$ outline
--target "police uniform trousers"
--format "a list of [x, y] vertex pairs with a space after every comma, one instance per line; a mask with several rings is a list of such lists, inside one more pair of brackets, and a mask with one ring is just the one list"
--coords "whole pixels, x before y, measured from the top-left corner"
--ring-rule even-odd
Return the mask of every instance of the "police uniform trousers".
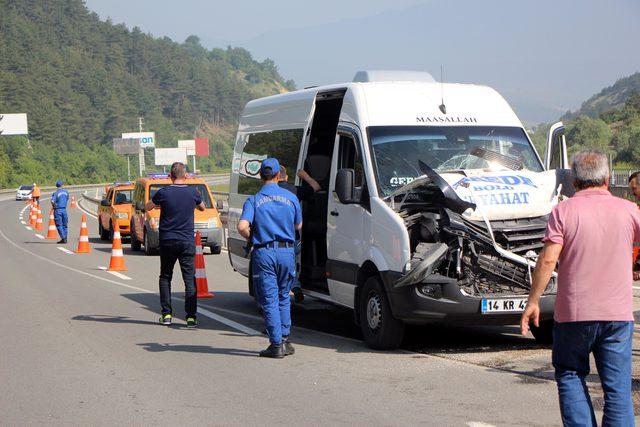
[[56, 208], [54, 211], [54, 219], [57, 230], [59, 235], [61, 239], [67, 239], [67, 231], [68, 217], [66, 208]]
[[270, 342], [274, 344], [281, 344], [283, 336], [290, 335], [291, 322], [289, 293], [296, 276], [295, 259], [295, 248], [291, 247], [264, 247], [254, 248], [252, 252], [252, 275], [254, 287], [260, 304], [263, 311], [266, 327]]

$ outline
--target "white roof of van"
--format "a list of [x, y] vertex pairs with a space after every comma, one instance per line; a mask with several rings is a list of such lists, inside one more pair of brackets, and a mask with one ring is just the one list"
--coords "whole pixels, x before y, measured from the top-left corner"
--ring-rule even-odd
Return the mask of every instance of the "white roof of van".
[[[354, 82], [309, 88], [288, 93], [257, 99], [249, 102], [244, 109], [240, 123], [240, 131], [254, 131], [290, 128], [303, 128], [309, 119], [316, 94], [324, 92], [346, 89], [340, 120], [357, 124], [361, 127], [378, 126], [503, 126], [523, 127], [521, 123], [509, 105], [499, 93], [490, 87], [478, 85], [416, 81], [379, 81], [375, 82]], [[445, 109], [440, 109], [443, 98]]]

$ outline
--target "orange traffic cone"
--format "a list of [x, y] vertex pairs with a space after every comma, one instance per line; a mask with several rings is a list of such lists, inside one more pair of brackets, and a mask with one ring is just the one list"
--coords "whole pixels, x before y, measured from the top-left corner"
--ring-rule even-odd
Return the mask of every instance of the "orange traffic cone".
[[53, 240], [57, 240], [58, 238], [57, 228], [56, 228], [54, 216], [54, 209], [51, 209], [50, 211], [48, 227], [48, 232], [46, 238], [47, 239]]
[[71, 199], [70, 208], [76, 208], [77, 206], [75, 199], [75, 198], [72, 194]]
[[87, 225], [86, 223], [87, 219], [86, 214], [82, 214], [80, 234], [78, 242], [78, 246], [76, 252], [77, 253], [90, 253], [90, 249], [89, 242]]
[[38, 204], [37, 208], [36, 213], [37, 211], [36, 223], [35, 230], [39, 231], [43, 230], [43, 223], [42, 212], [40, 207]]
[[212, 298], [214, 295], [208, 291], [208, 283], [206, 275], [205, 264], [201, 239], [201, 235], [199, 231], [197, 231], [195, 237], [196, 254], [195, 257], [195, 279], [197, 291], [197, 298]]
[[119, 226], [117, 221], [116, 223], [115, 221], [113, 234], [112, 249], [109, 267], [107, 271], [126, 271], [127, 269], [125, 265], [122, 246]]
[[30, 226], [35, 227], [37, 220], [37, 205], [33, 202], [30, 209], [30, 220], [29, 222]]

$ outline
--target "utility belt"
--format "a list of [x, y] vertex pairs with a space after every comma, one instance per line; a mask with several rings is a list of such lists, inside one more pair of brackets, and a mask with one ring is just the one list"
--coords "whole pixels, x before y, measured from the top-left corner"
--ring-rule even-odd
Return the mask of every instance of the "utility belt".
[[295, 244], [295, 243], [291, 242], [279, 241], [275, 241], [260, 245], [253, 245], [254, 250], [255, 249], [266, 248], [294, 248]]

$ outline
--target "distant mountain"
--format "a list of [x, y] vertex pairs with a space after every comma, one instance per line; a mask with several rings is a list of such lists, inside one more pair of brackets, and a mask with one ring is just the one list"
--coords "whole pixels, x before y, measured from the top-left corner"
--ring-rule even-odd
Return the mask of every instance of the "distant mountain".
[[126, 177], [126, 161], [112, 153], [111, 140], [124, 132], [138, 130], [138, 117], [144, 117], [144, 130], [155, 131], [159, 146], [177, 146], [177, 140], [195, 136], [209, 136], [212, 156], [198, 160], [200, 170], [207, 171], [229, 167], [236, 122], [244, 103], [253, 98], [279, 93], [293, 87], [293, 83], [282, 78], [271, 60], [255, 61], [249, 52], [240, 48], [206, 50], [195, 35], [180, 44], [166, 38], [155, 38], [136, 27], [132, 29], [100, 20], [96, 14], [88, 10], [82, 0], [0, 0], [0, 113], [27, 112], [30, 131], [29, 138], [3, 136], [0, 146], [0, 187], [33, 182], [50, 184], [60, 177], [70, 183], [97, 182]]
[[257, 57], [267, 56], [277, 62], [280, 70], [293, 78], [301, 86], [350, 81], [357, 70], [366, 69], [403, 69], [429, 71], [439, 79], [440, 66], [444, 66], [444, 81], [485, 84], [497, 89], [514, 108], [521, 119], [529, 123], [547, 122], [555, 120], [568, 110], [576, 108], [597, 90], [623, 76], [640, 70], [640, 56], [638, 52], [640, 4], [638, 0], [534, 0], [525, 1], [503, 0], [430, 0], [411, 6], [372, 15], [363, 12], [362, 16], [343, 19], [337, 14], [334, 22], [313, 26], [300, 26], [292, 21], [291, 28], [268, 32], [242, 42]]
[[581, 115], [585, 115], [595, 119], [602, 113], [615, 109], [619, 110], [623, 108], [628, 98], [635, 92], [640, 93], [640, 71], [634, 74], [620, 79], [614, 84], [604, 89], [584, 102], [578, 110], [570, 112], [563, 116], [563, 120], [572, 119]]

